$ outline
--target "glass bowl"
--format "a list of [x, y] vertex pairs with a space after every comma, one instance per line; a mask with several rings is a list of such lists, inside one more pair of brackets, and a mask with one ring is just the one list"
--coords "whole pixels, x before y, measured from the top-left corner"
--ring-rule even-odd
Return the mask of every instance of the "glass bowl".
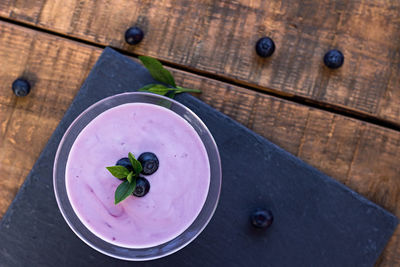
[[[173, 253], [183, 248], [196, 238], [206, 226], [214, 214], [219, 198], [221, 187], [222, 178], [220, 157], [217, 146], [211, 134], [204, 123], [200, 120], [198, 116], [189, 109], [175, 100], [162, 96], [150, 93], [136, 92], [115, 95], [104, 99], [92, 105], [79, 115], [73, 122], [66, 131], [59, 145], [55, 159], [53, 173], [53, 182], [55, 194], [58, 206], [64, 218], [69, 226], [78, 237], [91, 247], [102, 253], [115, 258], [133, 261], [141, 261], [155, 259], [163, 257]], [[65, 175], [67, 160], [72, 146], [79, 133], [95, 118], [104, 111], [123, 104], [136, 102], [141, 103], [148, 103], [165, 107], [174, 112], [187, 121], [196, 131], [203, 143], [208, 154], [210, 169], [210, 184], [206, 200], [199, 214], [194, 221], [182, 234], [167, 242], [156, 246], [144, 248], [128, 248], [109, 243], [94, 234], [80, 221], [71, 204], [67, 194]]]

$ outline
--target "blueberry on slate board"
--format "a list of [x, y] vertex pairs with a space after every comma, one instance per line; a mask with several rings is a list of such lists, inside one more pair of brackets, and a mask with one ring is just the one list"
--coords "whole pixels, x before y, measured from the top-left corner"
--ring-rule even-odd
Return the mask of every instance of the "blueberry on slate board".
[[158, 169], [159, 165], [159, 161], [157, 157], [154, 153], [148, 152], [144, 152], [146, 153], [142, 153], [139, 157], [138, 160], [142, 165], [143, 168], [142, 173], [146, 175], [150, 175], [154, 173]]
[[129, 159], [130, 158], [125, 158], [127, 157], [123, 158], [122, 158], [117, 161], [116, 165], [118, 166], [122, 166], [126, 168], [130, 171], [133, 171], [133, 168]]
[[270, 226], [273, 222], [273, 215], [271, 211], [266, 209], [257, 209], [251, 214], [250, 219], [253, 226], [259, 228], [266, 228]]
[[274, 53], [275, 49], [275, 45], [272, 39], [268, 37], [264, 37], [260, 39], [259, 39], [256, 44], [256, 50], [257, 54], [261, 57], [269, 57]]
[[135, 189], [133, 193], [134, 196], [138, 197], [142, 197], [146, 195], [149, 191], [150, 189], [150, 185], [149, 181], [146, 178], [142, 177], [138, 177], [136, 181], [136, 185]]
[[18, 96], [22, 97], [28, 95], [30, 91], [30, 86], [29, 82], [23, 79], [19, 78], [15, 80], [12, 85], [12, 89], [15, 95]]
[[342, 53], [338, 50], [334, 49], [327, 52], [324, 57], [324, 64], [329, 68], [334, 69], [338, 68], [342, 66], [344, 62], [344, 57]]
[[141, 42], [144, 36], [144, 34], [142, 30], [140, 28], [136, 27], [130, 27], [125, 33], [125, 41], [129, 44], [133, 45], [137, 44]]

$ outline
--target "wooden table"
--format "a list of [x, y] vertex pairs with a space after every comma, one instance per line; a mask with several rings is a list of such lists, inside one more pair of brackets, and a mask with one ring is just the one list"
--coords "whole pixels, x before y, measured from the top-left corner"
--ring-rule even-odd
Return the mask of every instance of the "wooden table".
[[[1, 0], [0, 7], [0, 217], [4, 214], [47, 141], [105, 46], [111, 46], [129, 56], [148, 55], [160, 59], [174, 74], [179, 85], [203, 90], [199, 98], [312, 165], [400, 217], [400, 1], [319, 1], [315, 0], [305, 1], [191, 1], [179, 0], [175, 1], [103, 0], [96, 1], [60, 0]], [[400, 228], [397, 228], [376, 266], [395, 266], [400, 264]], [[263, 59], [255, 54], [254, 44], [262, 36], [270, 36], [275, 41], [276, 51], [270, 59]], [[333, 48], [339, 48], [345, 56], [345, 63], [340, 69], [331, 70], [322, 65], [323, 54]], [[18, 77], [24, 77], [34, 86], [28, 97], [18, 98], [11, 92], [11, 84]], [[145, 39], [138, 45], [132, 46], [124, 42], [124, 30], [135, 25], [145, 30]]]

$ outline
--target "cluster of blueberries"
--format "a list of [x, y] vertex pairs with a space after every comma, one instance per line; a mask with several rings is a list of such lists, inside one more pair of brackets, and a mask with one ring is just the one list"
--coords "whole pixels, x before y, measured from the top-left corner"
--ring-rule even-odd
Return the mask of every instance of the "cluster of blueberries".
[[[141, 164], [143, 169], [141, 173], [144, 175], [150, 175], [156, 172], [159, 166], [159, 161], [157, 157], [154, 153], [150, 152], [145, 152], [139, 156], [138, 160]], [[136, 179], [136, 186], [134, 191], [132, 194], [137, 197], [143, 197], [149, 192], [150, 188], [150, 184], [148, 180], [144, 177], [141, 176]], [[130, 171], [133, 171], [133, 167], [129, 159], [125, 157], [118, 160], [116, 163], [117, 166], [122, 166], [126, 168]]]

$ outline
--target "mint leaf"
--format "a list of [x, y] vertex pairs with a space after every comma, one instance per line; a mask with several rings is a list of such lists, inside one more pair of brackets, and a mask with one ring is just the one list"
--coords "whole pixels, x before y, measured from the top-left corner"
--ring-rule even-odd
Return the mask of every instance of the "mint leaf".
[[157, 84], [149, 84], [144, 86], [137, 91], [140, 91], [147, 92], [148, 90], [154, 86], [159, 85]]
[[115, 204], [117, 204], [128, 197], [128, 196], [132, 194], [136, 186], [136, 179], [131, 183], [128, 181], [127, 180], [121, 183], [117, 188], [115, 192]]
[[[139, 58], [143, 64], [149, 71], [152, 77], [156, 80], [162, 83], [172, 86], [172, 88], [159, 84], [150, 84], [143, 87], [138, 91], [145, 92], [149, 92], [169, 97], [170, 98], [174, 98], [176, 94], [186, 92], [192, 92], [201, 93], [201, 90], [195, 89], [184, 88], [176, 85], [173, 77], [171, 73], [166, 69], [162, 65], [158, 60], [150, 57], [144, 56], [139, 56]], [[169, 102], [164, 105], [168, 108], [172, 105]]]
[[191, 92], [200, 93], [201, 91], [202, 90], [185, 88], [178, 86], [176, 87], [178, 88], [172, 88], [159, 84], [149, 84], [139, 89], [139, 91], [144, 92], [149, 92], [157, 94], [166, 96], [170, 98], [174, 98], [176, 94], [186, 92]]
[[115, 177], [119, 179], [122, 179], [128, 176], [129, 172], [130, 171], [126, 168], [122, 166], [112, 166], [110, 167], [106, 167], [107, 170]]
[[139, 175], [140, 173], [143, 169], [141, 163], [137, 160], [136, 159], [133, 154], [129, 152], [128, 156], [133, 168], [136, 175]]
[[161, 95], [165, 95], [173, 88], [169, 88], [163, 85], [159, 84], [150, 84], [145, 86], [140, 89], [139, 90], [139, 91], [144, 92], [149, 92]]
[[171, 73], [166, 69], [162, 66], [161, 62], [158, 61], [158, 60], [151, 57], [143, 56], [139, 56], [139, 59], [143, 64], [149, 71], [152, 77], [156, 80], [163, 83], [176, 87], [176, 85], [173, 77]]
[[128, 175], [127, 177], [127, 181], [130, 183], [132, 183], [133, 174], [132, 170]]
[[177, 85], [176, 93], [189, 92], [201, 93], [202, 91], [198, 89], [191, 89], [178, 86]]

